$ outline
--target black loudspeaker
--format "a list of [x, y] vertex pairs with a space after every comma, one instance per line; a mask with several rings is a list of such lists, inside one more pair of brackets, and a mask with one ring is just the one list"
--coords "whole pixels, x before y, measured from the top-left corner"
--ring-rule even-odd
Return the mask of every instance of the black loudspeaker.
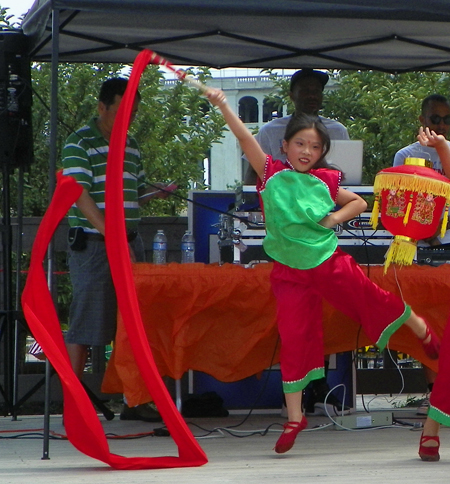
[[32, 111], [31, 64], [29, 56], [28, 38], [21, 32], [7, 31], [0, 33], [0, 165], [8, 165], [12, 167], [28, 167], [33, 161]]

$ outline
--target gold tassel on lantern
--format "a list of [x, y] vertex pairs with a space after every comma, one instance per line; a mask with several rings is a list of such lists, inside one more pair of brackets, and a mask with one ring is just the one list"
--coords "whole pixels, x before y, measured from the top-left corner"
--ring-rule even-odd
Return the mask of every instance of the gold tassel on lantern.
[[450, 208], [448, 202], [446, 205], [446, 210], [445, 208], [444, 214], [441, 225], [440, 237], [443, 239], [446, 233], [448, 222], [448, 212]]
[[412, 262], [416, 253], [417, 241], [411, 238], [397, 235], [394, 239], [390, 246], [386, 255], [384, 269], [384, 274], [386, 274], [388, 268], [392, 261], [401, 265], [410, 265]]
[[379, 211], [379, 195], [376, 195], [375, 198], [373, 207], [371, 215], [369, 222], [373, 229], [374, 230], [376, 230], [378, 225]]

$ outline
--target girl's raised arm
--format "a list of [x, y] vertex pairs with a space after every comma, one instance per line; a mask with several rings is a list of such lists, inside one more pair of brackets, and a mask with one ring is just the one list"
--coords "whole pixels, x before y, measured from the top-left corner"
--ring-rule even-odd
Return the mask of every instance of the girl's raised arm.
[[241, 148], [244, 152], [249, 162], [256, 172], [260, 179], [263, 179], [265, 165], [266, 159], [266, 155], [263, 151], [254, 137], [248, 129], [235, 113], [232, 110], [227, 102], [225, 95], [221, 89], [208, 88], [205, 94], [209, 101], [220, 109], [224, 118], [230, 129], [239, 141]]

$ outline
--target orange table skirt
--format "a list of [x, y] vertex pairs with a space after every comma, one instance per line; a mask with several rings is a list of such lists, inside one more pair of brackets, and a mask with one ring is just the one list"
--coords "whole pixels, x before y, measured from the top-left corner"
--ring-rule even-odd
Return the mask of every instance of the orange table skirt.
[[[268, 278], [273, 264], [261, 264], [251, 269], [228, 264], [222, 266], [198, 264], [170, 264], [163, 266], [142, 263], [134, 265], [133, 270], [142, 318], [155, 361], [161, 375], [179, 379], [190, 369], [204, 372], [223, 382], [237, 381], [257, 373], [279, 361], [275, 301]], [[370, 278], [383, 288], [400, 295], [399, 285], [404, 299], [420, 315], [426, 318], [440, 336], [450, 312], [450, 266], [432, 267], [415, 265], [398, 269], [390, 268], [387, 275], [383, 275], [383, 266], [362, 267]], [[119, 317], [115, 346], [103, 380], [102, 391], [106, 393], [125, 393], [129, 405], [136, 405], [150, 400], [133, 357], [126, 333]], [[372, 343], [356, 323], [324, 302], [324, 354], [330, 354], [352, 350]], [[426, 357], [419, 342], [407, 327], [402, 327], [391, 339], [388, 347], [411, 355], [436, 371], [437, 364]]]

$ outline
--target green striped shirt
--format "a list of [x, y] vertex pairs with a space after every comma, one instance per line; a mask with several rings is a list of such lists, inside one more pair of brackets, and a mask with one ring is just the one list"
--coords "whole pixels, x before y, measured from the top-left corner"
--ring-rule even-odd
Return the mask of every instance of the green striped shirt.
[[[69, 136], [62, 153], [63, 174], [71, 176], [87, 190], [100, 210], [104, 213], [105, 205], [105, 195], [106, 165], [109, 148], [108, 142], [102, 135], [97, 127], [95, 117], [88, 124]], [[127, 230], [136, 228], [140, 220], [139, 212], [138, 191], [145, 190], [144, 173], [137, 144], [133, 137], [128, 137], [125, 152], [124, 172], [123, 176], [124, 190], [124, 209]], [[89, 232], [98, 232], [86, 218], [75, 203], [69, 210], [69, 225], [83, 227]]]

